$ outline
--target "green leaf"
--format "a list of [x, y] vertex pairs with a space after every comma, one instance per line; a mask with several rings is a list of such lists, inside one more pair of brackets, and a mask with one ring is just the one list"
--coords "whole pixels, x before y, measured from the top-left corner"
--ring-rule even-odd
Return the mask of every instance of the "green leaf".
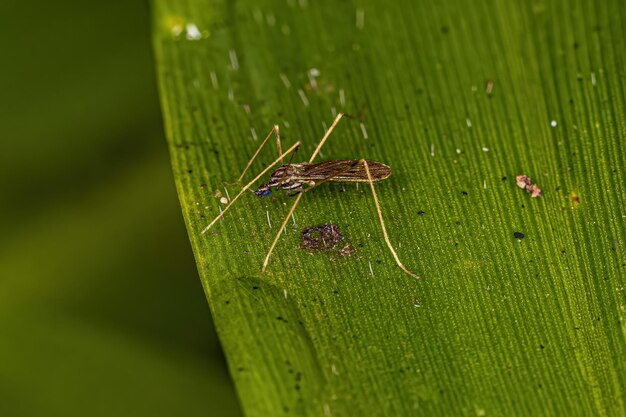
[[[313, 416], [588, 415], [626, 415], [625, 264], [626, 199], [625, 195], [624, 20], [620, 2], [410, 2], [253, 1], [155, 0], [154, 35], [162, 100], [175, 180], [202, 281], [245, 413], [249, 416], [309, 415]], [[298, 140], [305, 142], [296, 159], [306, 160], [339, 110], [358, 118], [341, 122], [323, 149], [323, 159], [370, 159], [390, 164], [394, 174], [376, 187], [391, 239], [403, 264], [423, 277], [419, 282], [401, 272], [386, 246], [369, 187], [330, 183], [306, 195], [279, 241], [266, 274], [260, 274], [263, 259], [293, 199], [280, 194], [261, 200], [247, 192], [208, 234], [199, 233], [224, 208], [216, 194], [235, 196], [241, 186], [223, 184], [235, 180], [273, 124], [280, 124], [284, 148]], [[338, 223], [356, 252], [348, 257], [308, 253], [299, 248], [301, 230], [311, 225]], [[528, 174], [544, 193], [536, 199], [516, 186], [516, 175]], [[252, 168], [258, 172], [276, 157], [272, 139]]]

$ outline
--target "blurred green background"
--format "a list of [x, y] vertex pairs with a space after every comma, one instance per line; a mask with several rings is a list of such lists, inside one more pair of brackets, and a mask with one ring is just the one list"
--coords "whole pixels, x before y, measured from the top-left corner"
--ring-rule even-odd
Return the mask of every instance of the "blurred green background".
[[2, 188], [0, 254], [0, 416], [171, 416], [240, 416], [240, 412], [196, 270], [176, 196], [160, 116], [150, 38], [150, 19], [147, 1], [82, 2], [74, 0], [22, 2], [6, 0], [0, 4], [0, 96], [0, 136], [3, 145], [0, 160]]

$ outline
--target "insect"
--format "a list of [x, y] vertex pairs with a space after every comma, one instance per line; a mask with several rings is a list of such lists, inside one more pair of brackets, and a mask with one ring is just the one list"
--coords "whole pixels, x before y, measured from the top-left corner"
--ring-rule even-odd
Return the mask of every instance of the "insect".
[[[339, 113], [315, 149], [308, 162], [298, 163], [292, 163], [293, 158], [301, 144], [300, 140], [283, 153], [278, 125], [274, 126], [252, 157], [237, 181], [240, 182], [253, 162], [269, 139], [275, 134], [279, 157], [269, 165], [251, 181], [243, 187], [240, 191], [211, 223], [203, 229], [202, 234], [206, 233], [217, 221], [221, 219], [234, 203], [263, 176], [280, 162], [281, 166], [272, 172], [269, 182], [262, 185], [253, 193], [259, 197], [264, 197], [271, 194], [272, 188], [286, 190], [290, 196], [295, 196], [295, 200], [283, 221], [264, 260], [261, 272], [265, 272], [274, 249], [286, 224], [298, 205], [303, 194], [312, 190], [326, 182], [365, 182], [369, 183], [383, 234], [386, 243], [393, 256], [398, 267], [403, 271], [414, 278], [419, 279], [418, 275], [407, 269], [400, 260], [390, 241], [375, 188], [373, 183], [388, 178], [391, 174], [391, 168], [383, 163], [363, 159], [355, 160], [334, 160], [315, 163], [313, 162], [333, 130], [345, 114]], [[285, 165], [284, 156], [291, 154], [289, 162]]]
[[[271, 194], [271, 188], [274, 187], [290, 191], [288, 194], [292, 196], [298, 193], [306, 191], [324, 182], [330, 181], [335, 182], [368, 182], [368, 177], [365, 169], [365, 165], [359, 160], [332, 160], [318, 163], [291, 163], [280, 167], [274, 171], [271, 175], [269, 183], [261, 185], [258, 190], [254, 192], [258, 197], [263, 197]], [[391, 169], [387, 165], [373, 161], [367, 161], [373, 181], [379, 181], [388, 178], [391, 174]], [[306, 184], [308, 188], [303, 188]]]

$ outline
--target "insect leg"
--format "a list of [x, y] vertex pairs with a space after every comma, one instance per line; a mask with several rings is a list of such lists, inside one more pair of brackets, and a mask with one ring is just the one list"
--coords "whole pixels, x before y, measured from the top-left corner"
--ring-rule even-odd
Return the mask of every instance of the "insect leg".
[[281, 142], [279, 130], [279, 126], [277, 125], [274, 126], [274, 127], [276, 135], [276, 142], [278, 153], [278, 155], [281, 159], [281, 164], [284, 164], [283, 157]]
[[260, 145], [248, 163], [240, 176], [237, 180], [237, 182], [240, 182], [247, 171], [260, 152], [261, 150], [272, 135], [275, 134], [277, 139], [277, 144], [279, 155], [279, 159], [282, 164], [283, 158], [282, 148], [280, 144], [279, 125], [274, 125], [274, 126], [266, 137]]
[[313, 153], [308, 163], [312, 163], [315, 158], [330, 135], [333, 130], [344, 115], [344, 113], [339, 112], [330, 127], [326, 132], [322, 139]]
[[298, 194], [295, 200], [288, 213], [285, 217], [280, 227], [264, 260], [263, 266], [261, 272], [264, 273], [269, 263], [269, 260], [274, 249], [285, 227], [298, 204], [303, 194]]
[[[202, 234], [206, 233], [218, 220], [224, 216], [224, 215], [233, 204], [242, 194], [259, 180], [268, 171], [281, 161], [282, 155], [268, 166], [250, 182], [242, 188], [238, 194], [234, 197], [224, 209], [206, 228], [202, 230]], [[300, 146], [300, 142], [298, 141], [291, 147], [285, 153], [289, 153], [295, 150]]]
[[419, 279], [420, 277], [414, 273], [408, 270], [401, 262], [390, 241], [385, 225], [384, 220], [379, 202], [377, 196], [375, 189], [374, 183], [369, 169], [369, 166], [366, 160], [363, 159], [359, 162], [363, 162], [373, 196], [379, 219], [380, 224], [382, 229], [385, 241], [391, 252], [395, 260], [397, 265], [406, 273], [416, 279]]

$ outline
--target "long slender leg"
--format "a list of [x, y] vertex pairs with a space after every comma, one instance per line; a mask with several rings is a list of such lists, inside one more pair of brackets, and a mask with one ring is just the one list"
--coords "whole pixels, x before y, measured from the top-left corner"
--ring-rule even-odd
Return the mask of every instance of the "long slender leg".
[[[282, 155], [268, 166], [249, 183], [242, 188], [239, 193], [235, 196], [218, 216], [200, 233], [205, 234], [218, 220], [224, 216], [224, 215], [233, 204], [242, 194], [262, 177], [268, 171], [282, 160], [283, 155]], [[289, 153], [300, 146], [300, 140], [291, 147], [285, 153]]]
[[420, 278], [418, 275], [408, 270], [402, 263], [399, 258], [390, 241], [385, 225], [384, 220], [380, 206], [375, 189], [374, 183], [369, 169], [369, 166], [366, 160], [362, 159], [366, 171], [373, 196], [379, 219], [380, 224], [382, 229], [385, 241], [391, 252], [395, 260], [397, 265], [406, 273], [416, 279]]
[[264, 260], [263, 266], [261, 272], [265, 272], [266, 268], [269, 263], [270, 258], [273, 251], [286, 225], [298, 204], [303, 194], [299, 194], [285, 217], [280, 227]]
[[333, 130], [344, 115], [344, 113], [338, 113], [338, 114], [320, 142], [310, 158], [309, 163], [312, 163], [315, 158], [330, 135]]
[[284, 164], [284, 162], [282, 158], [283, 156], [282, 148], [281, 144], [281, 140], [279, 130], [279, 126], [276, 124], [274, 127], [276, 134], [276, 143], [279, 157], [281, 158], [281, 164]]
[[260, 152], [261, 150], [272, 135], [272, 134], [276, 134], [278, 152], [279, 154], [279, 158], [282, 163], [283, 159], [283, 156], [281, 144], [280, 140], [279, 127], [278, 125], [275, 125], [260, 145], [248, 163], [240, 176], [237, 180], [237, 182], [240, 182], [247, 171]]

